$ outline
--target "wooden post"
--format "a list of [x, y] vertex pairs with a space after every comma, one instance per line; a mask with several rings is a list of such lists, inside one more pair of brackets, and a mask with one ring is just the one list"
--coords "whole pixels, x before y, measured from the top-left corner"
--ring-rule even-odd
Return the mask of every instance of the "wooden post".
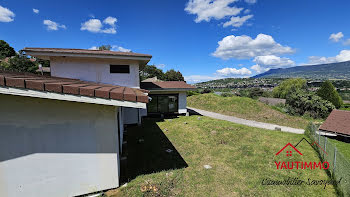
[[327, 143], [327, 137], [325, 137], [324, 143], [324, 147], [323, 158], [325, 158], [325, 152], [327, 151], [326, 147]]
[[336, 159], [337, 149], [335, 146], [334, 151], [334, 156], [333, 169], [333, 176], [335, 176], [336, 163]]

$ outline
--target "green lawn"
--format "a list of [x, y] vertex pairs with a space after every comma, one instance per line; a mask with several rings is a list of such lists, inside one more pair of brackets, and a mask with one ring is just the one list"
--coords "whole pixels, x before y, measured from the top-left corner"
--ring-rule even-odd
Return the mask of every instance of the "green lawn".
[[276, 124], [284, 126], [305, 129], [309, 121], [300, 117], [291, 116], [272, 108], [271, 107], [256, 100], [245, 97], [239, 97], [235, 96], [231, 97], [224, 97], [212, 94], [203, 94], [191, 96], [187, 98], [187, 106], [219, 113], [257, 121]]
[[333, 144], [334, 145], [335, 145], [340, 153], [350, 162], [350, 143], [348, 143], [336, 140], [337, 139], [330, 139]]
[[[291, 159], [299, 161], [318, 161], [318, 157], [315, 151], [306, 143], [301, 143], [298, 147], [304, 156], [293, 154], [293, 157], [287, 157], [283, 154], [274, 156], [285, 144], [289, 142], [295, 145], [304, 135], [285, 133], [249, 127], [206, 117], [194, 116], [182, 117], [160, 121], [153, 119], [148, 119], [143, 122], [142, 126], [129, 128], [127, 134], [128, 146], [126, 150], [128, 157], [127, 166], [122, 173], [123, 179], [129, 181], [127, 186], [107, 192], [107, 196], [117, 197], [122, 196], [214, 196], [220, 197], [225, 196], [336, 196], [333, 186], [327, 186], [325, 190], [322, 186], [265, 186], [260, 183], [265, 178], [282, 180], [288, 177], [297, 177], [302, 180], [309, 179], [329, 179], [324, 170], [277, 170], [274, 161], [279, 160]], [[203, 165], [210, 165], [212, 169], [205, 169]], [[167, 149], [173, 149], [170, 153], [166, 152]]]

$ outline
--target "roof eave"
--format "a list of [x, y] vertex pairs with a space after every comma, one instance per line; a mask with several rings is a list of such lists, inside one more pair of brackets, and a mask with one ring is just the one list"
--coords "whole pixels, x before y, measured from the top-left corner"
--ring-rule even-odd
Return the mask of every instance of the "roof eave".
[[95, 97], [90, 97], [78, 95], [64, 94], [57, 93], [51, 92], [45, 92], [34, 90], [9, 87], [4, 87], [0, 86], [0, 94], [14, 95], [19, 96], [30, 97], [39, 98], [68, 101], [74, 102], [87, 103], [104, 105], [115, 106], [129, 107], [136, 108], [141, 108], [145, 109], [146, 107], [146, 103], [136, 102], [127, 101], [123, 101], [111, 99], [107, 99]]

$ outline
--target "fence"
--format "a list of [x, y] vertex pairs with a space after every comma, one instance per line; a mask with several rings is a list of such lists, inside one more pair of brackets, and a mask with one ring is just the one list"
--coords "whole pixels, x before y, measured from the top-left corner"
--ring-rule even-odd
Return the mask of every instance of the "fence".
[[311, 138], [312, 142], [316, 141], [320, 146], [315, 146], [320, 156], [323, 161], [328, 161], [330, 165], [329, 169], [328, 169], [330, 174], [335, 180], [339, 180], [341, 178], [340, 184], [338, 186], [338, 190], [345, 196], [350, 196], [350, 160], [343, 156], [343, 155], [336, 147], [331, 141], [330, 139], [323, 135], [320, 135], [317, 128], [314, 124], [310, 124], [310, 130], [309, 137]]

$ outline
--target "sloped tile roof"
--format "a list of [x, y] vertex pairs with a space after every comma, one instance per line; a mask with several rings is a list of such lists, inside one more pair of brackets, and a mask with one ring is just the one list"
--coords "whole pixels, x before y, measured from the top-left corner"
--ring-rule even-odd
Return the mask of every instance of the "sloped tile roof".
[[150, 58], [153, 56], [146, 54], [137, 53], [131, 52], [122, 52], [118, 51], [102, 50], [79, 49], [63, 48], [41, 48], [27, 47], [23, 49], [26, 52], [39, 52], [56, 53], [60, 53], [79, 54], [98, 55], [105, 55], [118, 56], [122, 56], [141, 57]]
[[324, 123], [321, 125], [320, 130], [328, 131], [343, 134], [350, 135], [350, 111], [340, 110], [333, 110]]
[[149, 91], [139, 89], [120, 86], [83, 81], [76, 79], [62, 78], [30, 74], [18, 73], [11, 73], [0, 71], [0, 86], [34, 90], [46, 92], [62, 93], [65, 94], [86, 96], [125, 101], [148, 103], [148, 96], [144, 93]]
[[141, 82], [141, 88], [144, 89], [148, 90], [163, 89], [195, 89], [195, 87], [186, 83], [187, 82], [181, 81], [157, 81], [155, 82]]

